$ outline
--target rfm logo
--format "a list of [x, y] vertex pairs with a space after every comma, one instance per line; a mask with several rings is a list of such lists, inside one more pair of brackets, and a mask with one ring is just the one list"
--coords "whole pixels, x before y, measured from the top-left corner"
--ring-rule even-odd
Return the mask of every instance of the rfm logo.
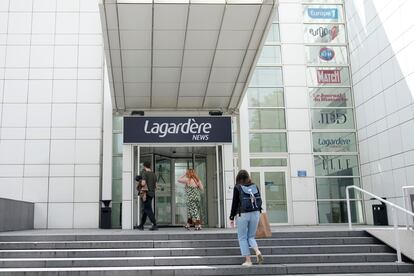
[[332, 26], [332, 28], [330, 29], [326, 27], [312, 28], [309, 29], [309, 33], [313, 36], [315, 37], [318, 36], [322, 38], [324, 38], [329, 35], [329, 38], [331, 41], [335, 39], [338, 35], [339, 31], [339, 27], [337, 26]]
[[318, 122], [318, 123], [323, 124], [345, 124], [347, 121], [347, 117], [345, 113], [335, 111], [331, 112], [326, 112], [322, 111], [321, 113], [320, 111], [320, 119]]

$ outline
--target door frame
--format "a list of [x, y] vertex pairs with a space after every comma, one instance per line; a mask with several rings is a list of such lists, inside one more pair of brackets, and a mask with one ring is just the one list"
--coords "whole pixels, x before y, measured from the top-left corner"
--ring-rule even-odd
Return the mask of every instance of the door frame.
[[[138, 173], [135, 170], [136, 167], [139, 172], [138, 164], [139, 167], [141, 156], [141, 147], [145, 148], [170, 147], [209, 147], [215, 149], [216, 159], [216, 170], [217, 200], [217, 228], [221, 228], [225, 227], [225, 220], [222, 218], [227, 216], [223, 213], [226, 211], [226, 201], [225, 194], [226, 188], [224, 171], [225, 173], [224, 162], [224, 144], [191, 144], [190, 146], [173, 144], [132, 144], [131, 160], [132, 162], [133, 174]], [[137, 204], [131, 204], [131, 209], [132, 228], [137, 225], [140, 220], [140, 201], [135, 190], [136, 190], [135, 175], [133, 175], [132, 180], [131, 187], [133, 187], [133, 191], [131, 195], [133, 203]], [[153, 172], [155, 168], [155, 153], [148, 153], [148, 155], [152, 155], [152, 160]], [[155, 212], [155, 199], [152, 206]], [[194, 153], [191, 157], [194, 163]]]
[[264, 174], [267, 172], [283, 172], [285, 175], [285, 183], [286, 199], [287, 221], [286, 223], [270, 223], [271, 226], [286, 225], [291, 225], [292, 223], [292, 209], [291, 192], [290, 185], [288, 185], [290, 182], [289, 170], [288, 167], [251, 167], [250, 170], [251, 173], [259, 173], [260, 175], [260, 182], [259, 188], [261, 192], [261, 194], [262, 200], [264, 204], [262, 206], [264, 211], [266, 212], [267, 208], [266, 202], [266, 198], [265, 179]]

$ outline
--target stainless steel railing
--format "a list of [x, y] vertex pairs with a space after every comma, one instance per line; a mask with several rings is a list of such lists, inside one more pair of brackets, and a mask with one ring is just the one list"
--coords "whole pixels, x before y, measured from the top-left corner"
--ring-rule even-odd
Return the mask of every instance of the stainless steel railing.
[[357, 186], [353, 185], [354, 186], [347, 186], [346, 189], [346, 195], [348, 219], [349, 229], [352, 230], [352, 220], [351, 215], [350, 200], [349, 191], [350, 189], [354, 189], [366, 194], [373, 198], [374, 198], [387, 205], [391, 207], [392, 215], [394, 230], [395, 241], [396, 245], [397, 257], [397, 262], [401, 263], [402, 261], [400, 243], [399, 232], [398, 227], [397, 210], [398, 210], [405, 213], [408, 217], [408, 215], [414, 217], [414, 213], [384, 199], [365, 190]]

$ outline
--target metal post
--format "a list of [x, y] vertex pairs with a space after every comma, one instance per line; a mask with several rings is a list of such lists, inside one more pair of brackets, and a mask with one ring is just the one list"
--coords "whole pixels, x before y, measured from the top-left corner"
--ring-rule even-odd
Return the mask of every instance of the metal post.
[[[402, 188], [403, 192], [403, 197], [404, 209], [408, 210], [407, 205], [407, 198], [408, 196], [406, 195], [406, 191], [405, 187]], [[409, 216], [407, 212], [406, 215], [406, 229], [409, 230]]]
[[391, 208], [392, 211], [394, 228], [395, 239], [396, 245], [397, 257], [397, 261], [398, 263], [402, 263], [401, 253], [400, 244], [399, 233], [397, 217], [396, 211], [394, 207]]
[[351, 213], [350, 203], [349, 190], [350, 186], [349, 185], [346, 189], [346, 194], [347, 208], [347, 212], [348, 220], [349, 230], [352, 230], [352, 226]]

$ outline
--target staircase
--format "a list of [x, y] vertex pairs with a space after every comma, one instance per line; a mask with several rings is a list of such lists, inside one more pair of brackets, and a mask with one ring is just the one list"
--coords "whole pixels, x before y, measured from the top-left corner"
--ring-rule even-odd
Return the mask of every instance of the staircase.
[[258, 240], [259, 246], [265, 258], [265, 264], [246, 268], [241, 266], [242, 261], [235, 233], [216, 230], [204, 230], [199, 232], [170, 230], [164, 229], [157, 232], [129, 232], [125, 235], [121, 232], [98, 232], [94, 234], [17, 235], [0, 236], [0, 275], [23, 275], [27, 276], [54, 275], [83, 275], [87, 276], [104, 275], [192, 275], [255, 275], [340, 274], [387, 275], [414, 275], [414, 265], [409, 262], [397, 264], [395, 251], [362, 231], [327, 231], [281, 232], [273, 233], [273, 238]]

